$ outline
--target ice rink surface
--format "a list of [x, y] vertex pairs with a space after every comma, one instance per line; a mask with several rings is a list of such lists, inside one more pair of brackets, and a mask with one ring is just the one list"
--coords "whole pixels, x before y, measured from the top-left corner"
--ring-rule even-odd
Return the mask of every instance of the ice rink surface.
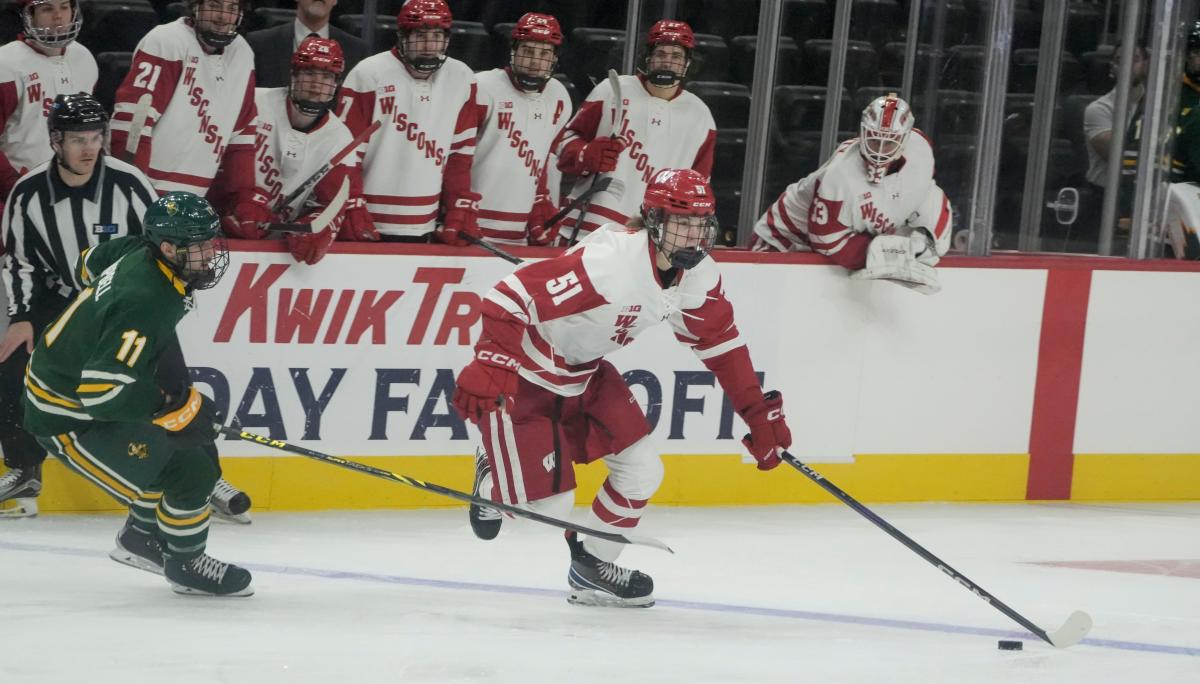
[[[658, 606], [641, 610], [573, 607], [564, 602], [568, 551], [557, 530], [511, 520], [497, 540], [483, 543], [471, 535], [464, 510], [256, 514], [253, 526], [213, 524], [209, 548], [214, 556], [252, 569], [257, 595], [242, 600], [177, 597], [162, 578], [114, 563], [107, 558], [120, 516], [45, 515], [35, 520], [0, 520], [0, 683], [81, 682], [541, 682], [776, 682], [877, 683], [913, 682], [1200, 683], [1200, 504], [925, 504], [872, 506], [883, 517], [1039, 626], [1052, 631], [1076, 608], [1090, 612], [1096, 625], [1083, 644], [1059, 651], [1039, 641], [843, 505], [739, 508], [652, 508], [639, 531], [670, 542], [678, 555], [631, 547], [620, 560], [654, 576]], [[1023, 638], [1024, 651], [998, 651], [1000, 638]]]

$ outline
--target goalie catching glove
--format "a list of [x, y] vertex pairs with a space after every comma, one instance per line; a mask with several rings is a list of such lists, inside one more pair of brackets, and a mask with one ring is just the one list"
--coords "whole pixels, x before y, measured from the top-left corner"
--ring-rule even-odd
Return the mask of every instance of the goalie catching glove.
[[936, 294], [941, 288], [935, 266], [939, 260], [933, 241], [924, 229], [916, 228], [909, 236], [895, 235], [880, 235], [872, 239], [868, 247], [865, 267], [852, 273], [850, 277], [857, 280], [888, 280], [925, 294]]

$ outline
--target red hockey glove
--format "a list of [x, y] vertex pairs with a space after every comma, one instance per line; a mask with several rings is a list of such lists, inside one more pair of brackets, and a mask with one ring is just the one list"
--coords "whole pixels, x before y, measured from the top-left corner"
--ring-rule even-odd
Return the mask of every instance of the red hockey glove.
[[539, 195], [535, 200], [530, 212], [527, 224], [527, 241], [529, 245], [542, 246], [552, 244], [557, 237], [560, 225], [556, 224], [547, 228], [543, 225], [552, 218], [558, 211], [557, 205], [550, 199], [549, 195]]
[[477, 223], [478, 205], [481, 195], [477, 193], [469, 192], [463, 194], [456, 198], [448, 205], [443, 224], [436, 231], [435, 236], [442, 242], [457, 246], [465, 246], [471, 244], [462, 235], [470, 235], [479, 240], [481, 236]]
[[786, 423], [782, 408], [782, 394], [778, 391], [772, 391], [765, 394], [762, 402], [753, 405], [742, 412], [742, 417], [752, 431], [741, 441], [757, 461], [759, 470], [769, 470], [779, 465], [781, 461], [779, 451], [790, 446], [792, 442], [790, 431]]
[[285, 236], [290, 252], [297, 261], [310, 265], [318, 263], [325, 255], [335, 240], [336, 236], [331, 227], [327, 228], [319, 233], [290, 233]]
[[614, 171], [619, 157], [625, 146], [619, 139], [608, 137], [601, 137], [593, 140], [585, 145], [580, 151], [580, 165], [583, 171], [591, 173], [604, 173]]
[[343, 212], [343, 220], [337, 239], [344, 241], [379, 241], [379, 235], [374, 226], [364, 200], [360, 196], [347, 200]]
[[519, 361], [495, 347], [476, 349], [475, 358], [460, 373], [456, 381], [457, 386], [451, 402], [464, 419], [477, 423], [488, 413], [504, 407], [510, 411], [518, 386]]
[[268, 200], [267, 196], [256, 191], [253, 195], [240, 200], [235, 207], [234, 216], [227, 216], [222, 219], [222, 228], [224, 233], [231, 237], [245, 239], [263, 239], [268, 232], [258, 224], [270, 222], [275, 218], [268, 205]]

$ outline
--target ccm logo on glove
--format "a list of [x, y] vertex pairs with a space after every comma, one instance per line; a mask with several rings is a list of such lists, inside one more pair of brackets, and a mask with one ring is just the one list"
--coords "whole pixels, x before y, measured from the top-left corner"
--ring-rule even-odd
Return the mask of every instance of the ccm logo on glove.
[[478, 353], [476, 358], [481, 361], [489, 362], [489, 363], [514, 370], [519, 369], [520, 365], [516, 359], [506, 354], [481, 349]]
[[454, 200], [454, 209], [464, 209], [474, 211], [478, 211], [478, 204], [477, 200], [467, 197], [462, 197]]

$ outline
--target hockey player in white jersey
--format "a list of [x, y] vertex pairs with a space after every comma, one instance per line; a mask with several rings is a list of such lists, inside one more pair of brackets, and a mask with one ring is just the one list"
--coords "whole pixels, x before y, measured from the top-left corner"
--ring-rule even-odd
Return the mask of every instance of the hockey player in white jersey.
[[[660, 170], [645, 193], [639, 217], [624, 225], [607, 223], [560, 257], [524, 264], [487, 293], [481, 308], [483, 324], [473, 360], [459, 373], [453, 403], [462, 416], [478, 425], [489, 453], [477, 465], [480, 496], [566, 518], [574, 502], [574, 464], [604, 459], [610, 473], [592, 504], [586, 526], [623, 534], [636, 527], [664, 472], [659, 454], [649, 437], [650, 425], [618, 369], [604, 359], [659, 323], [668, 320], [678, 340], [693, 351], [714, 374], [751, 433], [743, 442], [764, 471], [779, 465], [779, 450], [792, 444], [779, 392], [763, 393], [723, 289], [717, 264], [707, 255], [716, 237], [713, 194], [705, 176], [691, 169]], [[645, 573], [616, 566], [620, 544], [568, 532], [570, 603], [639, 607], [653, 605], [653, 581]], [[500, 519], [484, 520], [472, 510], [471, 523], [478, 537], [493, 538], [498, 531]]]
[[[239, 146], [250, 150], [254, 144], [254, 60], [250, 47], [237, 32], [246, 5], [240, 0], [188, 0], [188, 16], [154, 28], [139, 42], [128, 73], [116, 94], [110, 147], [115, 155], [131, 161], [145, 172], [160, 194], [179, 190], [205, 197], [228, 152]], [[238, 178], [252, 178], [252, 172], [224, 169]], [[247, 217], [267, 221], [269, 216]]]
[[[695, 95], [682, 89], [695, 43], [693, 31], [684, 21], [662, 20], [653, 25], [647, 36], [646, 50], [637, 76], [622, 76], [618, 78], [624, 110], [624, 120], [615, 122], [616, 110], [613, 89], [607, 80], [598, 83], [552, 147], [559, 160], [558, 167], [563, 173], [579, 176], [569, 196], [574, 199], [586, 191], [602, 174], [622, 182], [623, 193], [597, 192], [577, 235], [584, 236], [604, 222], [623, 223], [637, 212], [641, 196], [657, 171], [664, 168], [692, 168], [706, 178], [711, 176], [716, 132], [715, 123], [707, 106]], [[565, 219], [561, 235], [571, 237], [577, 217], [573, 215]]]
[[[256, 89], [257, 129], [255, 149], [237, 154], [253, 154], [255, 178], [252, 183], [236, 183], [246, 190], [227, 204], [235, 207], [231, 215], [223, 218], [223, 230], [227, 235], [245, 239], [261, 239], [267, 236], [264, 225], [243, 217], [272, 213], [274, 220], [309, 223], [329, 205], [344, 182], [349, 180], [350, 196], [328, 226], [318, 233], [288, 233], [286, 237], [289, 249], [297, 260], [311, 265], [320, 261], [335, 240], [378, 240], [361, 195], [361, 178], [355, 157], [349, 154], [309, 191], [295, 198], [290, 207], [279, 207], [282, 216], [273, 212], [280, 200], [299, 188], [328, 161], [353, 142], [353, 137], [343, 123], [331, 114], [345, 62], [341, 46], [334, 40], [308, 36], [292, 54], [290, 86], [285, 88]], [[248, 165], [237, 162], [234, 168], [244, 168]]]
[[18, 0], [23, 30], [17, 39], [0, 47], [0, 208], [19, 176], [52, 157], [46, 116], [56, 96], [93, 91], [98, 75], [97, 65], [90, 51], [75, 41], [83, 24], [78, 0]]
[[565, 87], [552, 77], [563, 38], [558, 21], [548, 14], [526, 13], [515, 25], [512, 32], [512, 48], [509, 66], [477, 74], [479, 104], [481, 112], [478, 141], [471, 173], [472, 190], [480, 196], [478, 225], [484, 239], [494, 243], [546, 245], [554, 239], [557, 228], [543, 229], [543, 224], [557, 212], [558, 187], [551, 181], [559, 179], [550, 150], [552, 142], [571, 117], [572, 105]]
[[913, 128], [914, 119], [908, 104], [893, 93], [874, 99], [862, 113], [860, 137], [843, 142], [822, 167], [788, 187], [755, 224], [755, 249], [761, 251], [816, 251], [853, 272], [853, 279], [888, 279], [929, 295], [941, 289], [934, 267], [950, 247], [952, 227], [950, 202], [935, 181], [932, 146], [922, 132]]
[[466, 245], [459, 232], [478, 238], [478, 194], [471, 190], [471, 163], [475, 149], [479, 113], [476, 99], [477, 85], [473, 71], [461, 61], [445, 56], [453, 16], [444, 0], [410, 0], [398, 10], [398, 47], [363, 60], [347, 75], [338, 112], [355, 136], [376, 120], [384, 125], [367, 143], [363, 166], [364, 197], [374, 225], [385, 241], [428, 241], [430, 234], [449, 244]]

